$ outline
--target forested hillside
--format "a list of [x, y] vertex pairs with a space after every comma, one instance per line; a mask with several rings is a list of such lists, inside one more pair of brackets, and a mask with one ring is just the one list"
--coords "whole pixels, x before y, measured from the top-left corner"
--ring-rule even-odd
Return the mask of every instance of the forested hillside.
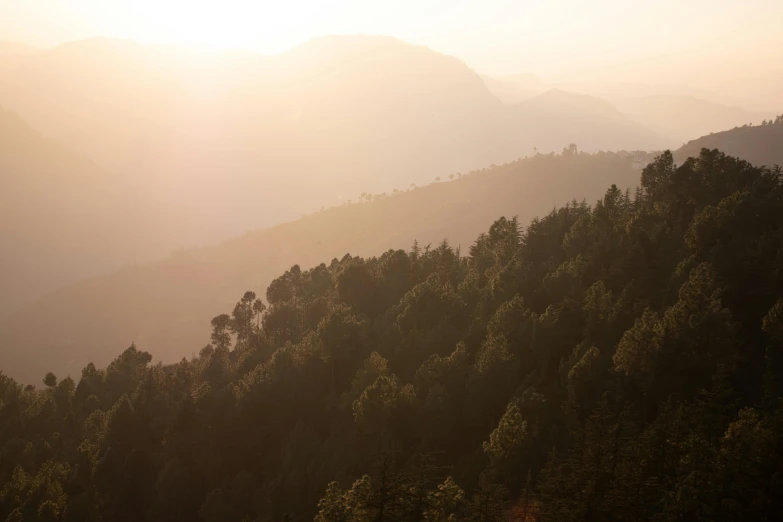
[[[278, 274], [297, 262], [307, 267], [345, 254], [375, 256], [390, 248], [408, 248], [416, 239], [424, 246], [448, 238], [456, 246], [466, 247], [500, 215], [518, 215], [524, 222], [548, 212], [558, 203], [574, 198], [595, 201], [609, 184], [632, 188], [638, 184], [640, 169], [652, 156], [645, 153], [621, 153], [583, 154], [572, 148], [557, 156], [541, 155], [452, 177], [453, 181], [436, 182], [422, 188], [402, 187], [406, 192], [363, 195], [360, 201], [328, 209], [273, 228], [260, 230], [211, 247], [182, 251], [158, 262], [127, 267], [115, 273], [86, 280], [47, 295], [0, 323], [0, 368], [22, 382], [38, 382], [45, 370], [76, 376], [88, 361], [104, 366], [113, 359], [116, 346], [125, 346], [134, 340], [164, 362], [173, 362], [190, 355], [209, 333], [209, 320], [229, 306], [248, 288], [264, 289]], [[41, 328], [41, 317], [46, 317], [47, 328]]]
[[45, 521], [358, 521], [778, 520], [783, 517], [783, 272], [783, 189], [780, 169], [762, 168], [706, 149], [677, 167], [666, 152], [644, 169], [639, 190], [626, 193], [611, 185], [595, 206], [573, 200], [526, 224], [505, 217], [497, 220], [468, 247], [418, 245], [366, 258], [347, 255], [305, 270], [296, 264], [273, 280], [262, 296], [247, 291], [231, 310], [212, 319], [211, 341], [194, 357], [173, 365], [150, 365], [152, 355], [132, 345], [105, 368], [87, 364], [80, 377], [59, 379], [48, 373], [40, 390], [0, 376], [0, 520]]
[[[0, 280], [0, 317], [68, 284], [140, 262], [161, 259], [178, 249], [212, 245], [251, 231], [274, 226], [357, 197], [362, 192], [387, 193], [493, 164], [503, 164], [529, 154], [559, 150], [573, 142], [583, 150], [655, 150], [675, 144], [627, 118], [602, 101], [567, 93], [543, 95], [514, 106], [506, 106], [489, 91], [480, 76], [458, 59], [384, 36], [334, 36], [315, 39], [279, 55], [265, 56], [250, 52], [211, 53], [104, 38], [72, 42], [49, 49], [25, 48], [0, 42], [0, 105], [14, 113], [0, 112]], [[284, 265], [269, 267], [274, 272], [299, 260], [287, 259]]]
[[733, 129], [710, 134], [688, 142], [675, 153], [675, 160], [682, 161], [688, 157], [699, 153], [702, 148], [718, 149], [730, 155], [738, 157], [757, 165], [783, 165], [783, 115], [779, 115], [773, 120], [764, 120], [761, 125], [737, 127]]

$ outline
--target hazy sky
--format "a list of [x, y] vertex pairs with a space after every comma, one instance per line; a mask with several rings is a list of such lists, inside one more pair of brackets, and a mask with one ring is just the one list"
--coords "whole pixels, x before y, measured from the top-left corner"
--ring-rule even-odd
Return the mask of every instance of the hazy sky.
[[0, 0], [0, 38], [49, 47], [65, 41], [95, 36], [121, 37], [148, 43], [186, 44], [214, 48], [244, 48], [266, 53], [278, 53], [314, 37], [327, 34], [387, 34], [457, 56], [482, 73], [503, 74], [530, 71], [546, 75], [680, 53], [690, 53], [716, 60], [729, 52], [731, 59], [773, 60], [782, 56], [783, 38], [779, 23], [783, 18], [783, 0], [476, 0], [21, 0]]

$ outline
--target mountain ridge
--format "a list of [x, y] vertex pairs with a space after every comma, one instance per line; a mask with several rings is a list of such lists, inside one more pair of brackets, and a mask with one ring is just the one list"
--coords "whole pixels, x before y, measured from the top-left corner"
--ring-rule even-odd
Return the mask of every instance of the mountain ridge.
[[308, 43], [276, 56], [227, 54], [194, 56], [177, 47], [146, 46], [127, 40], [94, 39], [31, 52], [30, 57], [10, 62], [1, 59], [0, 100], [42, 136], [98, 164], [106, 177], [121, 181], [142, 201], [152, 201], [166, 244], [137, 245], [137, 253], [126, 260], [157, 258], [173, 249], [215, 243], [250, 230], [267, 227], [349, 199], [362, 192], [388, 192], [492, 164], [502, 164], [533, 152], [559, 151], [573, 143], [585, 151], [650, 148], [665, 145], [664, 140], [627, 120], [592, 109], [589, 103], [565, 102], [578, 95], [551, 93], [521, 106], [507, 107], [488, 89], [483, 79], [459, 59], [388, 37], [334, 36]]
[[[139, 265], [63, 288], [0, 322], [0, 366], [11, 375], [25, 375], [25, 380], [33, 380], [47, 361], [76, 374], [87, 360], [102, 362], [110, 346], [126, 344], [133, 340], [156, 353], [167, 362], [186, 356], [208, 339], [208, 320], [247, 289], [263, 289], [275, 274], [295, 263], [318, 263], [322, 258], [342, 257], [347, 251], [354, 255], [377, 255], [380, 248], [409, 248], [417, 239], [422, 246], [446, 239], [466, 250], [474, 237], [501, 213], [526, 217], [546, 213], [569, 193], [592, 200], [601, 196], [599, 188], [611, 183], [631, 187], [638, 182], [635, 156], [611, 154], [568, 154], [558, 156], [540, 155], [472, 173], [450, 182], [435, 183], [394, 196], [375, 196], [374, 201], [337, 207], [293, 221], [247, 234], [216, 245], [178, 253], [156, 263]], [[53, 321], [45, 331], [38, 328], [36, 318], [42, 314]], [[88, 323], [101, 324], [100, 329], [87, 328]], [[71, 363], [63, 356], [69, 352], [73, 354]]]
[[[160, 215], [154, 204], [137, 194], [123, 182], [102, 169], [91, 160], [50, 139], [45, 138], [15, 113], [0, 109], [0, 247], [0, 257], [3, 269], [0, 274], [0, 317], [34, 298], [45, 294], [54, 288], [94, 274], [116, 269], [119, 265], [132, 260], [150, 260], [166, 252], [159, 247], [163, 237], [162, 228], [149, 222]], [[146, 212], [143, 218], [133, 216], [141, 208]], [[144, 245], [144, 252], [136, 251], [140, 244]], [[116, 236], [123, 237], [122, 242], [117, 243]]]
[[729, 155], [741, 158], [755, 165], [771, 166], [776, 165], [783, 165], [783, 119], [778, 115], [778, 123], [773, 124], [745, 126], [710, 134], [690, 141], [674, 152], [675, 159], [681, 162], [703, 148], [712, 149], [719, 149]]

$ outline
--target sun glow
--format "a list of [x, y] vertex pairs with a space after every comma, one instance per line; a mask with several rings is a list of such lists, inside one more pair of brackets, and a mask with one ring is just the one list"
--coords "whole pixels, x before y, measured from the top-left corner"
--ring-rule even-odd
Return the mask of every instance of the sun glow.
[[234, 49], [250, 49], [268, 53], [279, 52], [311, 37], [310, 17], [321, 9], [316, 1], [302, 13], [295, 2], [242, 2], [238, 1], [218, 2], [194, 2], [171, 0], [165, 2], [142, 0], [131, 5], [128, 9], [131, 20], [125, 21], [104, 17], [116, 25], [110, 32], [127, 33], [130, 38], [146, 43], [186, 45], [209, 50]]
[[[142, 43], [191, 46], [209, 50], [242, 49], [275, 55], [313, 38], [331, 34], [383, 34], [458, 57], [483, 73], [510, 74], [525, 71], [548, 75], [586, 68], [628, 64], [645, 58], [699, 50], [724, 57], [727, 46], [742, 62], [762, 54], [764, 60], [776, 59], [781, 40], [776, 25], [783, 13], [781, 0], [709, 0], [642, 2], [619, 0], [597, 0], [587, 5], [581, 0], [542, 2], [529, 0], [304, 0], [68, 0], [14, 0], [0, 3], [0, 40], [18, 41], [40, 46], [51, 46], [68, 41], [94, 37], [122, 38]], [[710, 24], [692, 24], [706, 12], [710, 12]]]

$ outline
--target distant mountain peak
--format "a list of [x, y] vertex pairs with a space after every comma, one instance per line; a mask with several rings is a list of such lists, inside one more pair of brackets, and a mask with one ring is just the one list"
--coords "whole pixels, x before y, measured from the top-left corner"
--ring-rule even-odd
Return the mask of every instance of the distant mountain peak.
[[525, 102], [530, 104], [543, 103], [553, 103], [559, 106], [568, 106], [575, 107], [594, 114], [599, 114], [606, 117], [619, 118], [625, 118], [625, 116], [613, 105], [605, 100], [591, 95], [555, 88], [551, 88]]

